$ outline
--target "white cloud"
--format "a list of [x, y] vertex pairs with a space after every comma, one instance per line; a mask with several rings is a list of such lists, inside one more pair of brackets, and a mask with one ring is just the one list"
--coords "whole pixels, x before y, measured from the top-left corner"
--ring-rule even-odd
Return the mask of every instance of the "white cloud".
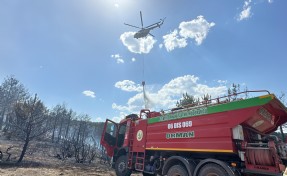
[[122, 120], [120, 119], [124, 119], [120, 117], [116, 117], [116, 116], [111, 119], [111, 120], [117, 123], [118, 123]]
[[[256, 1], [252, 3], [252, 0], [245, 0], [241, 11], [237, 16], [236, 18], [238, 22], [239, 21], [246, 20], [252, 17], [253, 13], [252, 14], [251, 9], [254, 8], [252, 7], [261, 3], [265, 3], [266, 2], [265, 0], [257, 1]], [[273, 0], [267, 0], [268, 3], [271, 4], [275, 1]]]
[[220, 84], [227, 84], [227, 80], [218, 80], [216, 81]]
[[112, 104], [112, 109], [116, 109], [120, 111], [130, 111], [131, 109], [126, 106], [118, 105], [115, 103]]
[[111, 55], [111, 58], [117, 59], [116, 60], [118, 64], [124, 63], [124, 61], [122, 57], [118, 54], [114, 54], [116, 55]]
[[[163, 37], [164, 42], [160, 44], [159, 43], [159, 48], [166, 47], [167, 51], [171, 51], [175, 49], [176, 48], [181, 48], [186, 47], [188, 43], [187, 42], [188, 39], [193, 39], [197, 45], [201, 45], [203, 41], [204, 40], [205, 40], [210, 29], [210, 28], [214, 26], [216, 24], [213, 22], [209, 22], [202, 16], [198, 16], [197, 18], [190, 21], [185, 22], [185, 21], [180, 23], [179, 26], [179, 31], [178, 33], [178, 29], [176, 29], [170, 33], [164, 36]], [[153, 47], [156, 41], [153, 37], [149, 36], [145, 38], [135, 39], [134, 36], [135, 32], [124, 32], [120, 37], [121, 40], [123, 44], [127, 47], [130, 52], [142, 54], [140, 53], [149, 53]]]
[[195, 40], [197, 45], [201, 45], [203, 41], [206, 37], [211, 27], [215, 26], [215, 23], [213, 22], [209, 23], [203, 16], [198, 16], [197, 19], [185, 22], [181, 22], [179, 26], [180, 31], [179, 32], [180, 36], [184, 37], [185, 38], [190, 38]]
[[120, 89], [124, 91], [130, 92], [134, 92], [134, 91], [138, 92], [142, 91], [142, 87], [138, 84], [137, 86], [133, 81], [127, 80], [122, 80], [124, 81], [120, 81], [115, 83], [115, 87]]
[[125, 118], [128, 114], [126, 114], [123, 112], [122, 112], [118, 115], [120, 116], [116, 116], [112, 118], [112, 121], [119, 123], [121, 120]]
[[124, 60], [120, 58], [118, 60], [117, 58], [117, 63], [120, 64], [120, 63], [124, 63]]
[[93, 98], [97, 97], [95, 96], [95, 92], [94, 92], [90, 90], [86, 90], [81, 93], [85, 94], [83, 95]]
[[132, 62], [135, 62], [136, 60], [136, 58], [132, 58]]
[[174, 31], [169, 34], [168, 34], [164, 36], [163, 37], [164, 41], [164, 45], [166, 49], [168, 52], [174, 50], [176, 48], [182, 48], [187, 46], [187, 42], [185, 38], [179, 38], [178, 36], [178, 32], [179, 31], [175, 30]]
[[95, 120], [95, 122], [104, 122], [105, 120], [100, 117], [97, 117]]
[[251, 17], [251, 0], [248, 0], [244, 2], [243, 8], [239, 15], [237, 19], [239, 21], [245, 20]]
[[135, 32], [126, 32], [122, 34], [121, 33], [120, 39], [124, 45], [125, 46], [127, 47], [129, 51], [133, 53], [138, 53], [140, 54], [145, 53], [149, 53], [153, 47], [156, 41], [156, 40], [152, 38], [154, 37], [148, 36], [144, 38], [140, 38], [138, 39], [134, 38], [134, 36]]
[[141, 101], [141, 103], [142, 106], [139, 105], [141, 104], [136, 105], [135, 106], [135, 102], [128, 103], [128, 105], [119, 105], [115, 103], [112, 104], [112, 108], [118, 110], [122, 112], [131, 113], [138, 113], [138, 110], [143, 108], [144, 107], [143, 105], [143, 101], [142, 101], [139, 99], [136, 99]]
[[119, 4], [115, 3], [114, 6], [117, 8], [119, 8]]
[[[213, 98], [215, 98], [226, 93], [228, 87], [221, 85], [212, 87], [205, 84], [199, 83], [199, 78], [193, 75], [186, 75], [184, 76], [178, 77], [172, 80], [157, 90], [153, 90], [153, 86], [146, 86], [146, 94], [149, 100], [148, 103], [148, 108], [155, 110], [168, 109], [175, 107], [176, 103], [182, 96], [182, 94], [187, 93], [194, 96], [199, 98], [208, 93]], [[143, 95], [141, 91], [129, 99], [126, 105], [118, 105], [115, 103], [113, 103], [112, 108], [127, 113], [127, 114], [132, 113], [138, 113], [140, 109], [144, 108]]]
[[125, 112], [127, 114], [134, 113], [138, 113], [140, 109], [143, 109], [144, 108], [144, 104], [143, 97], [142, 93], [139, 93], [135, 95], [128, 100], [127, 105], [119, 105], [115, 103], [112, 104], [112, 108], [118, 110], [122, 112]]
[[205, 40], [209, 31], [211, 27], [215, 26], [215, 22], [209, 22], [202, 16], [198, 16], [197, 18], [190, 21], [184, 21], [179, 24], [179, 33], [177, 29], [176, 29], [172, 32], [171, 33], [164, 36], [163, 35], [164, 43], [165, 48], [166, 46], [167, 51], [171, 51], [175, 49], [176, 48], [181, 48], [186, 47], [188, 43], [187, 42], [188, 39], [193, 39], [197, 45], [201, 45], [203, 41], [204, 40]]

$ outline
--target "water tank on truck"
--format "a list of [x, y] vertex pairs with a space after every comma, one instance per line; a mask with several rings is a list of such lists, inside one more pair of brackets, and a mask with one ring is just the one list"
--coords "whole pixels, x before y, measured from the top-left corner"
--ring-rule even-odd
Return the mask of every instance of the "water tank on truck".
[[117, 176], [128, 176], [134, 172], [140, 172], [144, 175], [193, 176], [229, 176], [252, 175], [282, 175], [286, 168], [287, 162], [287, 151], [285, 142], [274, 133], [278, 127], [287, 122], [287, 109], [283, 103], [267, 91], [250, 91], [242, 92], [231, 96], [240, 97], [240, 94], [253, 93], [260, 94], [251, 98], [236, 98], [230, 101], [230, 97], [225, 96], [200, 102], [183, 107], [175, 108], [167, 111], [155, 112], [145, 109], [141, 110], [139, 114], [131, 114], [118, 123], [108, 120], [106, 121], [102, 135], [101, 143], [106, 149], [108, 155], [113, 158], [112, 164]]

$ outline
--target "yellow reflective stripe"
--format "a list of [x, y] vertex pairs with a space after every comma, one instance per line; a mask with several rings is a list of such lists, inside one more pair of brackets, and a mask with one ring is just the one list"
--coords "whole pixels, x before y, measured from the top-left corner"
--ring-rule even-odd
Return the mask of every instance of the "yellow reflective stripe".
[[166, 150], [171, 151], [187, 151], [202, 152], [212, 152], [227, 153], [233, 153], [233, 150], [224, 150], [208, 149], [190, 149], [174, 148], [146, 148], [146, 150], [164, 150], [168, 151]]
[[267, 95], [259, 96], [259, 98], [262, 98], [260, 99], [271, 97], [271, 99], [274, 99], [275, 95], [273, 94], [269, 94]]

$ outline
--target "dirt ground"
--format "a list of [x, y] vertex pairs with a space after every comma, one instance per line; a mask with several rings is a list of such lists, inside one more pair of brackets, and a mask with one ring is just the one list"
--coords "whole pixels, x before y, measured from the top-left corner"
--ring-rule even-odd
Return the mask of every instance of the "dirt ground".
[[[5, 166], [4, 167], [0, 165], [0, 175], [3, 176], [116, 176], [115, 172], [110, 168], [107, 167], [103, 165], [98, 165], [94, 164], [90, 165], [82, 165], [76, 166], [78, 165], [68, 164], [62, 165], [49, 167], [45, 166], [10, 166], [9, 167]], [[132, 174], [132, 176], [142, 176], [142, 174], [136, 173], [137, 174]]]
[[[76, 163], [72, 160], [68, 160], [64, 161], [58, 159], [53, 156], [57, 153], [50, 144], [46, 143], [31, 143], [30, 149], [27, 152], [25, 157], [23, 161], [20, 165], [15, 165], [21, 151], [21, 142], [0, 139], [0, 149], [3, 153], [3, 157], [0, 161], [0, 176], [114, 176], [116, 175], [113, 169], [106, 164], [102, 164], [101, 160], [97, 158], [92, 164], [86, 164]], [[9, 152], [11, 154], [10, 161], [6, 161]], [[6, 154], [7, 148], [14, 146], [9, 150]], [[135, 176], [141, 176], [141, 174], [132, 174]]]
[[89, 167], [91, 166], [85, 167], [81, 166], [81, 167], [70, 166], [50, 167], [52, 168], [42, 167], [35, 167], [37, 168], [30, 167], [26, 168], [22, 167], [18, 167], [14, 166], [15, 167], [1, 168], [0, 171], [0, 175], [3, 176], [59, 176], [63, 175], [64, 176], [115, 176], [114, 172], [110, 170], [103, 170], [102, 168], [94, 167]]
[[89, 164], [85, 164], [77, 163], [69, 161], [63, 161], [58, 159], [54, 157], [33, 157], [29, 156], [19, 165], [14, 165], [15, 161], [9, 163], [5, 162], [0, 162], [0, 175], [3, 176], [114, 176], [116, 175], [112, 168], [105, 164], [100, 164], [100, 160], [96, 160], [95, 163]]

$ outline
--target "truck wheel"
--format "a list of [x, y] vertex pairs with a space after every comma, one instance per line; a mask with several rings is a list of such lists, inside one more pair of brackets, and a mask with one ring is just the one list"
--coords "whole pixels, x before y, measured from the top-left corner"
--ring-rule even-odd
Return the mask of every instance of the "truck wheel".
[[167, 176], [188, 176], [188, 174], [186, 170], [183, 166], [179, 165], [175, 165], [171, 167], [168, 171]]
[[228, 176], [228, 173], [220, 166], [216, 164], [214, 164], [210, 163], [212, 164], [207, 164], [200, 169], [199, 176]]
[[118, 176], [130, 176], [131, 174], [131, 170], [127, 168], [127, 156], [125, 155], [121, 155], [123, 156], [120, 156], [117, 160], [115, 164], [115, 168], [116, 174]]

